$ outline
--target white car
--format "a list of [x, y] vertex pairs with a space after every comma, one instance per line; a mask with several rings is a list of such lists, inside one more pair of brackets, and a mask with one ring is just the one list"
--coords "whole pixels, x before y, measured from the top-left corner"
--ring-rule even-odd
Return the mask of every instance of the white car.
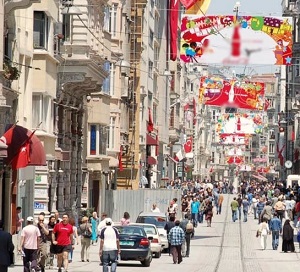
[[166, 230], [164, 228], [167, 222], [167, 218], [166, 214], [162, 213], [150, 212], [143, 212], [139, 214], [136, 220], [136, 223], [151, 224], [155, 225], [156, 226], [158, 230], [163, 251], [164, 250], [168, 249], [169, 246], [167, 234]]
[[162, 247], [160, 235], [158, 230], [156, 226], [152, 224], [135, 223], [131, 223], [130, 226], [138, 226], [143, 227], [146, 233], [148, 238], [150, 237], [154, 238], [151, 241], [151, 252], [154, 254], [155, 258], [160, 258], [161, 254], [163, 248]]

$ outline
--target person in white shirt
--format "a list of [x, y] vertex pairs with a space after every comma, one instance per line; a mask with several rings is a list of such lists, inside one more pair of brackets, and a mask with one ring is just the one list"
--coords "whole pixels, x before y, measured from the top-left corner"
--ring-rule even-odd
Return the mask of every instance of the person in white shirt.
[[151, 212], [155, 212], [160, 213], [160, 211], [156, 204], [155, 203], [152, 205]]
[[103, 263], [103, 272], [108, 272], [108, 267], [110, 262], [111, 264], [111, 272], [115, 272], [116, 271], [117, 263], [117, 258], [121, 251], [120, 248], [119, 238], [119, 234], [118, 230], [114, 227], [112, 226], [112, 222], [111, 218], [106, 218], [105, 220], [106, 226], [101, 231], [100, 236], [101, 242], [100, 240], [100, 245], [99, 254], [102, 259]]
[[[98, 229], [98, 233], [100, 236], [101, 231], [105, 226], [106, 228], [106, 221], [107, 215], [106, 213], [102, 213], [101, 217], [102, 221], [101, 220], [97, 228]], [[112, 221], [112, 226], [114, 226], [114, 224]]]
[[41, 235], [40, 231], [37, 226], [33, 225], [34, 219], [32, 216], [28, 216], [30, 217], [27, 217], [27, 226], [22, 229], [21, 236], [21, 240], [19, 248], [18, 247], [19, 253], [23, 251], [25, 256], [23, 258], [24, 268], [24, 272], [29, 272], [30, 270], [29, 266], [29, 262], [31, 262], [31, 269], [37, 271], [38, 245], [38, 240]]

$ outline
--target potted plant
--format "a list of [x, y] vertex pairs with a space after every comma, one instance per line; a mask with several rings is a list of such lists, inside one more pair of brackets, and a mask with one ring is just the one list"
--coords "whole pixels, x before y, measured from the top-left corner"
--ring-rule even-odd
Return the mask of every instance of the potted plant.
[[4, 77], [8, 80], [14, 80], [18, 79], [20, 75], [19, 70], [15, 67], [11, 65], [12, 64], [8, 62], [4, 62], [3, 65], [4, 74], [3, 72]]

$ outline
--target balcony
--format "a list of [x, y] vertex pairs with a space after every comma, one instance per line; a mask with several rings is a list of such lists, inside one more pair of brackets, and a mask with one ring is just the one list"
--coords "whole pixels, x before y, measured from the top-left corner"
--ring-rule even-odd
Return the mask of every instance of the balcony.
[[6, 0], [4, 5], [5, 11], [6, 14], [10, 12], [15, 9], [22, 9], [27, 8], [33, 4], [34, 3], [39, 3], [42, 1], [40, 0]]

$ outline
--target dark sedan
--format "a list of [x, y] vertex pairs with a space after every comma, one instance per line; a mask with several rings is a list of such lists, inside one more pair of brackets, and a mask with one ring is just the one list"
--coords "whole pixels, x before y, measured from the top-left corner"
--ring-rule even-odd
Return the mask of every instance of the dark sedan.
[[120, 242], [121, 254], [121, 260], [131, 260], [140, 261], [143, 266], [149, 267], [152, 260], [151, 245], [150, 241], [152, 237], [147, 238], [147, 235], [142, 227], [134, 226], [116, 226], [120, 234], [120, 239], [119, 237]]

